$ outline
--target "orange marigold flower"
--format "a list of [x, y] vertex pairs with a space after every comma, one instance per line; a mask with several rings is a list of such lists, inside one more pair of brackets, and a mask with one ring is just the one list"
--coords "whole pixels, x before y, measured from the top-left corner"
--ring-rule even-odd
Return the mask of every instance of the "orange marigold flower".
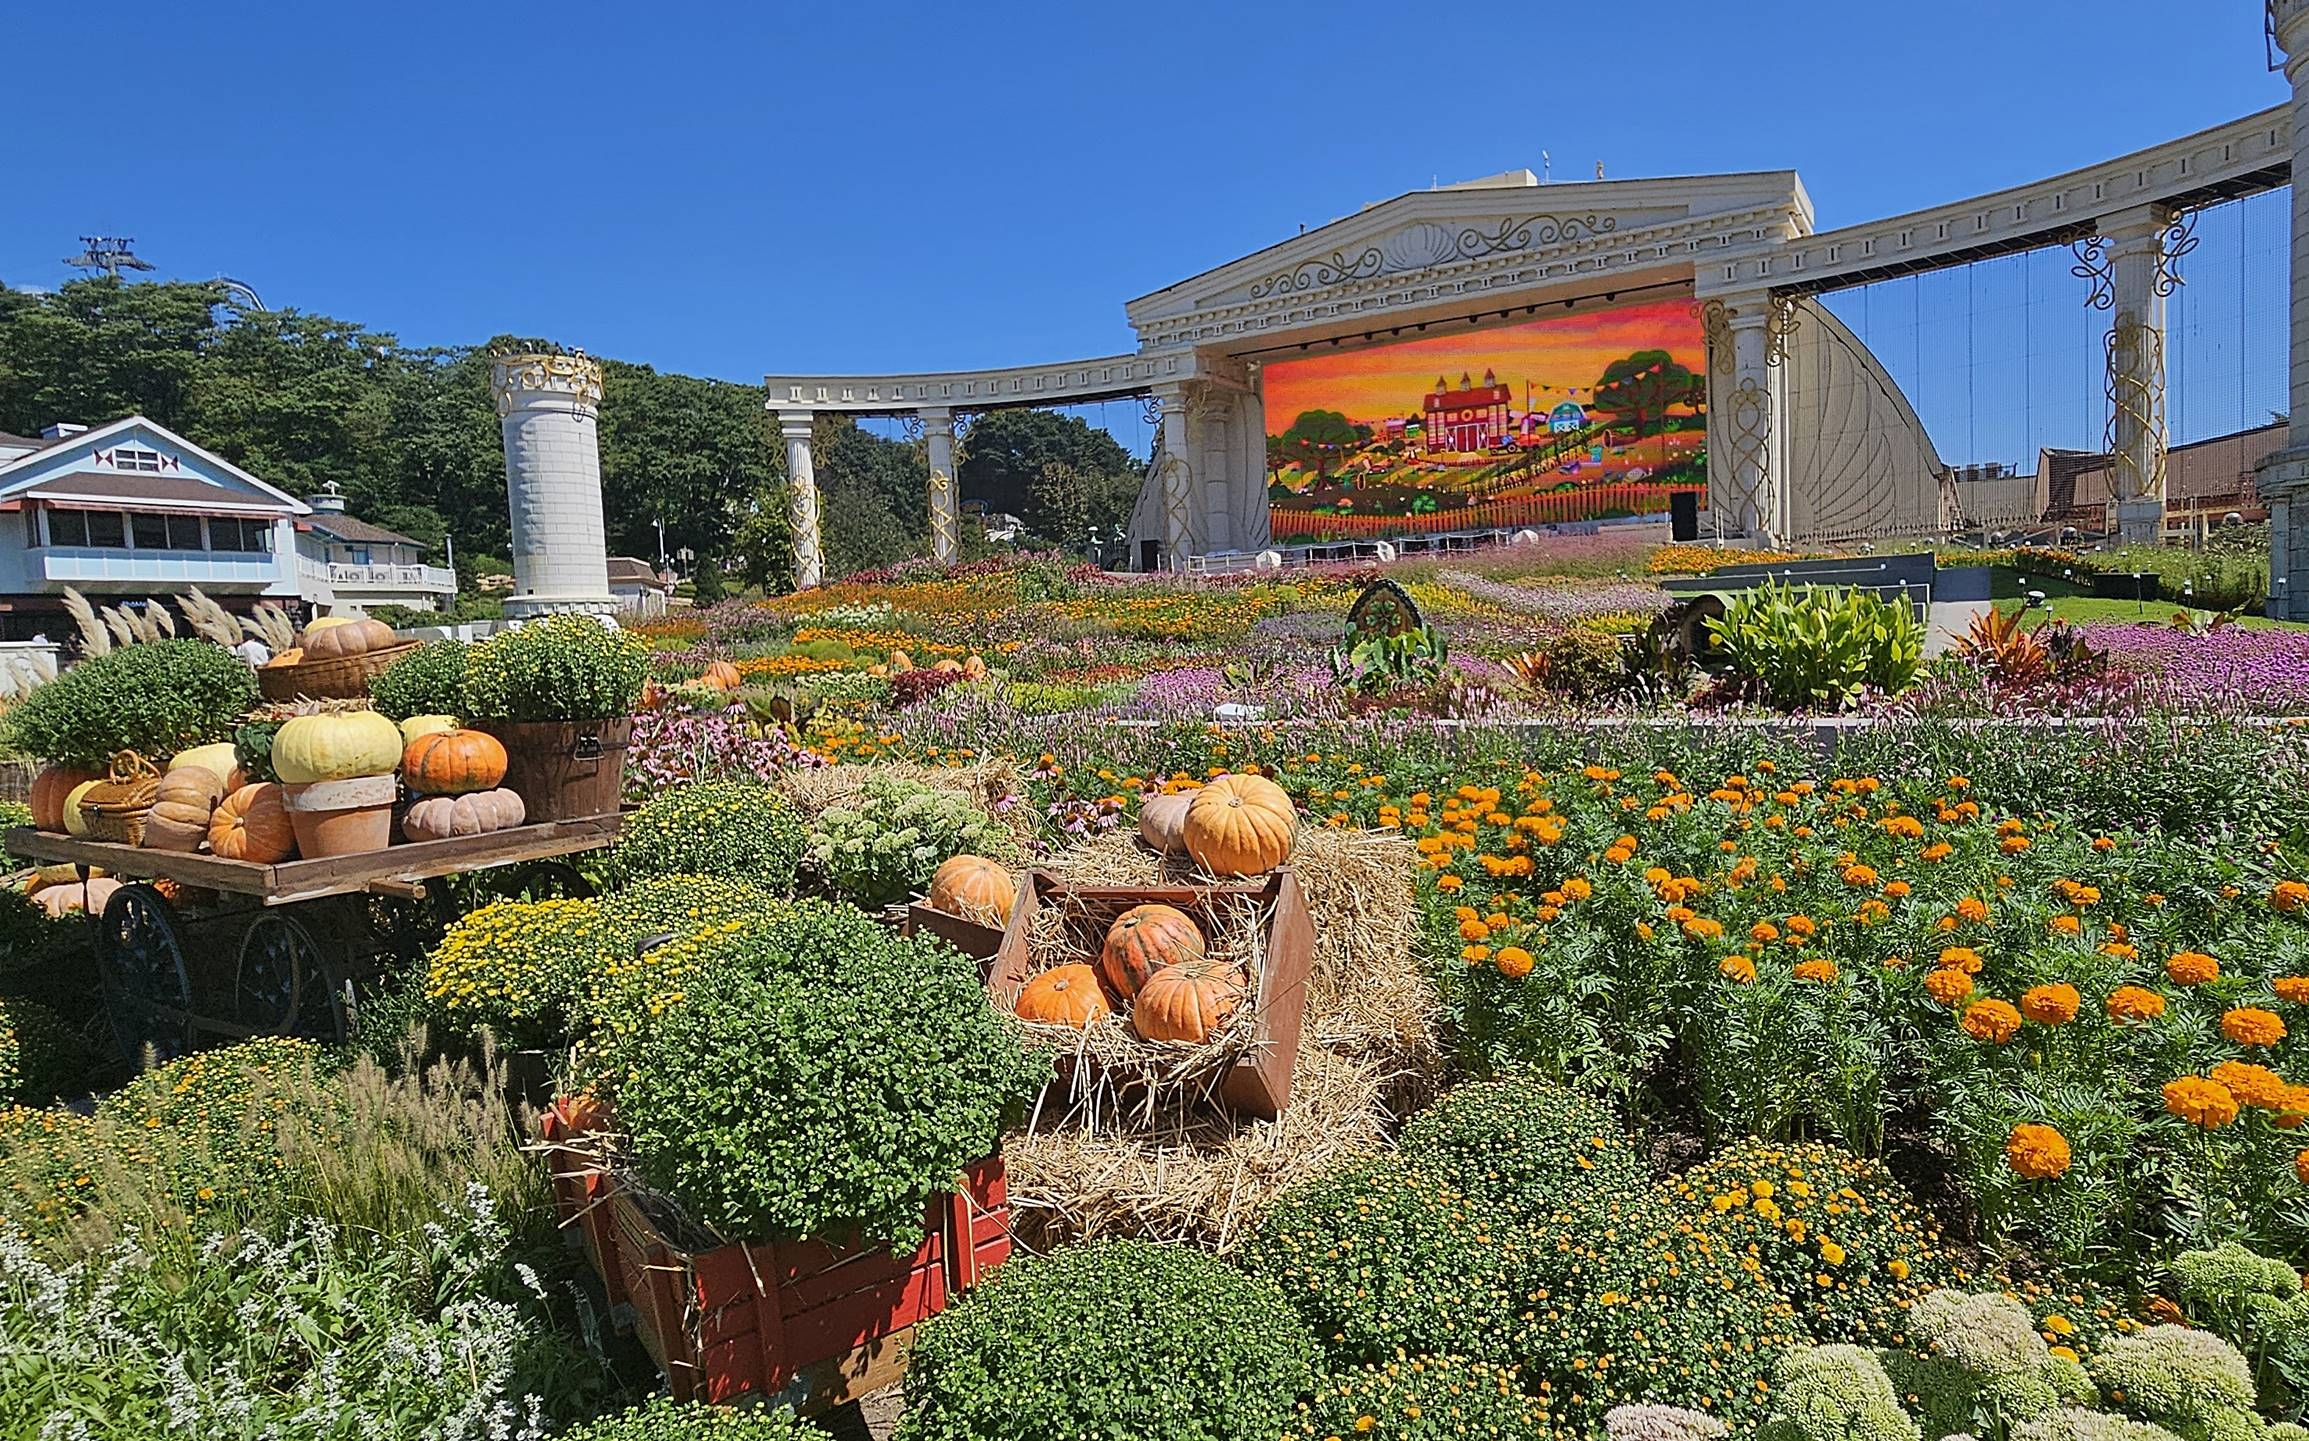
[[2057, 1178], [2069, 1169], [2072, 1159], [2070, 1145], [2057, 1129], [2042, 1124], [2024, 1123], [2013, 1127], [2004, 1152], [2007, 1164], [2012, 1171], [2025, 1179], [2042, 1180]]
[[2058, 934], [2075, 937], [2081, 934], [2081, 922], [2077, 916], [2065, 913], [2051, 917], [2048, 924], [2051, 931]]
[[2280, 1109], [2285, 1102], [2289, 1086], [2279, 1074], [2263, 1066], [2234, 1061], [2224, 1061], [2214, 1066], [2209, 1073], [2211, 1079], [2225, 1086], [2241, 1105], [2275, 1111]]
[[1761, 943], [1769, 943], [1780, 938], [1780, 931], [1768, 921], [1759, 921], [1750, 927], [1748, 933], [1751, 939]]
[[1482, 920], [1470, 918], [1461, 922], [1458, 928], [1459, 933], [1463, 940], [1474, 942], [1486, 940], [1490, 934], [1490, 929]]
[[1825, 984], [1833, 982], [1840, 973], [1834, 961], [1822, 957], [1800, 962], [1793, 967], [1792, 974], [1796, 980]]
[[2309, 1186], [2309, 1149], [2305, 1149], [2296, 1155], [2294, 1163], [2297, 1179], [2305, 1186]]
[[2309, 976], [2287, 976], [2276, 978], [2273, 982], [2273, 989], [2279, 999], [2291, 1004], [2309, 1006]]
[[2027, 1019], [2044, 1025], [2063, 1025], [2075, 1019], [2081, 1003], [2080, 995], [2074, 987], [2062, 982], [2029, 988], [2022, 996], [2020, 1010]]
[[1990, 1044], [2005, 1044], [2019, 1034], [2022, 1020], [2020, 1013], [2008, 1003], [1995, 999], [1986, 999], [1974, 1003], [1966, 1009], [1961, 1022], [1963, 1030], [1976, 1040]]
[[2290, 912], [2298, 910], [2309, 904], [2309, 883], [2293, 880], [2279, 881], [2273, 889], [2270, 898], [2270, 905], [2279, 911]]
[[1986, 921], [1991, 911], [1986, 901], [1974, 896], [1967, 895], [1959, 900], [1956, 906], [1956, 913], [1961, 920], [1969, 923], [1978, 924]]
[[2208, 983], [2218, 978], [2220, 973], [2218, 961], [2210, 955], [2190, 951], [2176, 952], [2166, 963], [2166, 971], [2170, 980], [2179, 985], [2196, 985]]
[[2114, 849], [2116, 843], [2113, 838], [2104, 835], [2096, 837], [2091, 844], [2093, 850], [2097, 852], [2104, 852]]
[[1983, 966], [1983, 959], [1977, 951], [1969, 947], [1949, 947], [1942, 950], [1939, 957], [1939, 965], [1944, 968], [1955, 969], [1974, 976], [1979, 974]]
[[1518, 946], [1506, 946], [1499, 950], [1493, 964], [1500, 974], [1512, 979], [1519, 979], [1529, 974], [1534, 965], [1534, 958], [1530, 952]]
[[1893, 899], [1903, 899], [1911, 893], [1911, 887], [1907, 882], [1897, 880], [1886, 883], [1883, 888], [1882, 894]]
[[1891, 912], [1889, 906], [1880, 899], [1871, 898], [1858, 907], [1854, 917], [1864, 924], [1870, 924], [1887, 918]]
[[2162, 1091], [2165, 1109], [2177, 1117], [2208, 1130], [2224, 1126], [2236, 1120], [2239, 1108], [2233, 1094], [2217, 1081], [2197, 1076], [2184, 1076], [2164, 1084]]
[[1788, 932], [1792, 937], [1808, 938], [1817, 932], [1817, 925], [1809, 916], [1799, 913], [1788, 916], [1785, 923]]
[[1971, 994], [1974, 985], [1971, 977], [1961, 970], [1950, 968], [1939, 968], [1929, 973], [1924, 982], [1927, 993], [1940, 1004], [1951, 1007]]
[[1946, 842], [1935, 842], [1924, 849], [1920, 854], [1922, 859], [1928, 862], [1938, 862], [1953, 853], [1953, 846]]
[[1844, 883], [1855, 888], [1873, 888], [1879, 884], [1878, 873], [1872, 868], [1865, 865], [1853, 864], [1844, 868], [1841, 877]]
[[1575, 877], [1568, 878], [1562, 885], [1563, 894], [1573, 900], [1586, 900], [1594, 894], [1592, 884], [1583, 877]]
[[1681, 928], [1688, 937], [1694, 940], [1712, 940], [1722, 937], [1723, 929], [1721, 923], [1711, 918], [1695, 916], [1691, 919], [1684, 921]]
[[2166, 1008], [2166, 1000], [2158, 993], [2140, 987], [2127, 985], [2119, 987], [2109, 995], [2104, 1006], [2105, 1012], [2112, 1021], [2121, 1023], [2150, 1021], [2161, 1017]]
[[2001, 839], [1998, 844], [1999, 853], [2009, 855], [2018, 854], [2029, 849], [2032, 843], [2026, 836], [2012, 835]]
[[1461, 888], [1463, 884], [1463, 879], [1455, 875], [1446, 875], [1439, 878], [1436, 883], [1438, 889], [1445, 891], [1455, 891]]
[[1462, 948], [1462, 958], [1472, 965], [1481, 963], [1491, 957], [1491, 948], [1484, 945], [1470, 945]]
[[2229, 1039], [2240, 1045], [2254, 1047], [2274, 1046], [2283, 1040], [2286, 1034], [2285, 1022], [2273, 1012], [2255, 1007], [2235, 1007], [2225, 1012], [2222, 1019], [2222, 1031]]
[[1752, 961], [1745, 955], [1735, 953], [1724, 956], [1718, 963], [1719, 974], [1741, 984], [1752, 983], [1756, 978], [1756, 970]]

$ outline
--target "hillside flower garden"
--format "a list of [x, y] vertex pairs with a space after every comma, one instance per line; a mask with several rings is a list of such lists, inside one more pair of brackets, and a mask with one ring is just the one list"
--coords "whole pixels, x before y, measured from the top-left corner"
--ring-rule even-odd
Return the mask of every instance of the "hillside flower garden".
[[[651, 622], [619, 844], [579, 863], [588, 894], [460, 893], [413, 960], [368, 982], [343, 1043], [258, 1035], [136, 1071], [107, 1056], [81, 919], [0, 893], [0, 1296], [0, 1436], [796, 1438], [829, 1423], [773, 1352], [889, 1320], [817, 1312], [828, 1266], [918, 1278], [901, 1367], [849, 1422], [913, 1441], [1064, 1437], [1694, 1441], [2305, 1441], [2309, 1430], [2309, 735], [2309, 634], [2187, 622], [1988, 625], [1942, 655], [1898, 604], [1794, 589], [1736, 598], [1716, 624], [1655, 582], [1714, 561], [1589, 547], [1556, 568], [1513, 554], [1358, 571], [1128, 584], [1040, 559], [897, 571]], [[473, 676], [461, 651], [425, 646], [371, 682], [381, 709], [455, 716]], [[1240, 1074], [1279, 1049], [1288, 1103], [1246, 1105]], [[207, 740], [196, 711], [152, 720], [172, 745]]]

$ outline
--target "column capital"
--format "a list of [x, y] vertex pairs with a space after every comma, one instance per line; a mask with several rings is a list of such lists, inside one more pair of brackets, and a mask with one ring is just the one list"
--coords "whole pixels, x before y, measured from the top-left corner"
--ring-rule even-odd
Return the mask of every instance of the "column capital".
[[1150, 387], [1150, 393], [1164, 413], [1184, 412], [1189, 405], [1188, 387], [1185, 381], [1162, 381]]
[[937, 405], [919, 407], [916, 412], [917, 418], [925, 429], [943, 429], [950, 432], [954, 422], [954, 414], [951, 406]]
[[809, 439], [813, 433], [815, 411], [806, 410], [792, 410], [782, 409], [777, 412], [783, 436], [788, 440]]
[[2099, 217], [2096, 226], [2102, 238], [2107, 241], [2112, 251], [2119, 249], [2162, 247], [2164, 234], [2172, 225], [2176, 214], [2170, 206], [2152, 203], [2128, 208]]

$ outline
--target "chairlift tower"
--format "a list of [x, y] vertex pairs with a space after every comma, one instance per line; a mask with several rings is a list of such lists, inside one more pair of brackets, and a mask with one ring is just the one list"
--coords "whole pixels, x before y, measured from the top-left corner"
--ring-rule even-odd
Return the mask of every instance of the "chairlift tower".
[[151, 271], [156, 268], [133, 253], [133, 237], [119, 236], [85, 235], [80, 237], [85, 247], [81, 253], [64, 261], [66, 265], [92, 272], [101, 271], [116, 280], [120, 279], [122, 270]]

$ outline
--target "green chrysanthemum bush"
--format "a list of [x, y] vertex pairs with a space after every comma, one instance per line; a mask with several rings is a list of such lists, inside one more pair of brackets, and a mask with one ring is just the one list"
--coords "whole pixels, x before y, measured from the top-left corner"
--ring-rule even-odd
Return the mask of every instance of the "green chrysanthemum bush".
[[53, 1010], [39, 1002], [17, 998], [0, 998], [0, 1103], [20, 1099], [41, 1099], [54, 1093], [57, 1086], [80, 1067], [85, 1059], [80, 1041]]
[[471, 648], [467, 656], [463, 704], [455, 711], [468, 720], [529, 721], [591, 721], [625, 717], [635, 709], [647, 676], [649, 650], [645, 641], [633, 633], [610, 628], [589, 615], [562, 615], [530, 621], [499, 633]]
[[939, 865], [956, 854], [974, 854], [1005, 861], [1017, 858], [1017, 848], [1008, 831], [983, 810], [960, 796], [890, 777], [871, 777], [854, 803], [822, 811], [809, 834], [809, 861], [831, 889], [863, 906], [879, 909], [925, 891]]
[[796, 1418], [790, 1409], [744, 1409], [678, 1401], [661, 1394], [636, 1407], [581, 1424], [563, 1433], [563, 1441], [823, 1441], [824, 1432]]
[[1534, 1219], [1577, 1207], [1591, 1197], [1637, 1191], [1649, 1185], [1648, 1169], [1608, 1102], [1521, 1077], [1461, 1085], [1409, 1121], [1398, 1144], [1405, 1160], [1447, 1181], [1472, 1198]]
[[1064, 1249], [1047, 1256], [1014, 1260], [918, 1333], [905, 1382], [907, 1409], [899, 1441], [994, 1441], [1016, 1437], [1129, 1437], [1136, 1441], [1272, 1441], [1293, 1428], [1295, 1402], [1315, 1386], [1316, 1343], [1275, 1289], [1189, 1247], [1118, 1240]]
[[810, 841], [790, 801], [766, 788], [742, 781], [715, 781], [680, 786], [656, 795], [624, 820], [615, 859], [619, 874], [632, 880], [680, 874], [714, 876], [754, 885], [769, 894], [791, 894], [797, 865]]
[[2055, 1352], [2037, 1329], [2027, 1305], [2008, 1295], [1940, 1290], [1919, 1299], [1909, 1312], [1909, 1351], [1886, 1352], [1885, 1362], [1895, 1384], [1921, 1417], [1928, 1437], [2001, 1433], [2023, 1422], [2050, 1417], [2062, 1408], [2093, 1404], [2097, 1397], [2092, 1381], [2074, 1355]]
[[132, 749], [159, 764], [184, 748], [225, 738], [259, 696], [253, 672], [238, 656], [208, 641], [181, 639], [130, 644], [69, 667], [8, 712], [0, 733], [11, 746], [52, 762], [100, 769], [114, 752]]
[[610, 988], [594, 1063], [611, 1091], [641, 1174], [697, 1220], [731, 1237], [866, 1239], [903, 1248], [919, 1242], [929, 1199], [951, 1189], [963, 1168], [993, 1153], [1005, 1126], [1019, 1118], [1050, 1077], [1049, 1061], [1024, 1049], [1013, 1025], [991, 1009], [973, 963], [940, 941], [899, 937], [852, 907], [807, 900], [762, 916], [724, 923], [673, 947], [682, 968], [677, 985]]
[[532, 902], [502, 901], [475, 910], [451, 927], [429, 957], [424, 990], [426, 1016], [450, 1035], [473, 1036], [486, 1027], [504, 1043], [516, 1046], [552, 1046], [566, 1041], [572, 1026], [572, 1008], [612, 945], [597, 900], [564, 898]]
[[464, 708], [464, 693], [469, 645], [461, 640], [443, 639], [424, 643], [370, 680], [369, 688], [374, 708], [398, 722], [419, 715], [462, 715]]
[[1295, 1186], [1272, 1204], [1237, 1257], [1250, 1272], [1273, 1282], [1306, 1320], [1334, 1364], [1378, 1363], [1402, 1354], [1453, 1354], [1510, 1365], [1525, 1355], [1532, 1327], [1526, 1318], [1541, 1287], [1539, 1247], [1514, 1217], [1458, 1191], [1441, 1179], [1390, 1158], [1366, 1162]]
[[1871, 1345], [1903, 1345], [1907, 1310], [1921, 1294], [1949, 1279], [1949, 1264], [1936, 1229], [1910, 1194], [1879, 1162], [1854, 1156], [1826, 1143], [1739, 1142], [1666, 1187], [1682, 1214], [1738, 1251], [1755, 1257], [1763, 1275], [1790, 1302], [1816, 1339]]
[[1741, 1249], [1672, 1213], [1654, 1194], [1556, 1217], [1541, 1234], [1562, 1267], [1563, 1278], [1537, 1306], [1537, 1336], [1521, 1356], [1528, 1371], [1549, 1379], [1557, 1413], [1575, 1427], [1592, 1431], [1614, 1407], [1645, 1400], [1695, 1408], [1742, 1430], [1761, 1414], [1770, 1368], [1784, 1350], [1810, 1340], [1784, 1298], [1748, 1266]]
[[1919, 1441], [1920, 1429], [1903, 1408], [1900, 1397], [1881, 1363], [1871, 1352], [1849, 1343], [1791, 1349], [1773, 1367], [1768, 1415], [1757, 1431], [1758, 1441]]
[[1554, 1434], [1543, 1402], [1526, 1393], [1514, 1368], [1439, 1356], [1415, 1356], [1327, 1373], [1318, 1380], [1312, 1401], [1302, 1405], [1295, 1435], [1313, 1441], [1365, 1436], [1377, 1441], [1445, 1441], [1449, 1438], [1495, 1438], [1499, 1441], [1543, 1441]]

